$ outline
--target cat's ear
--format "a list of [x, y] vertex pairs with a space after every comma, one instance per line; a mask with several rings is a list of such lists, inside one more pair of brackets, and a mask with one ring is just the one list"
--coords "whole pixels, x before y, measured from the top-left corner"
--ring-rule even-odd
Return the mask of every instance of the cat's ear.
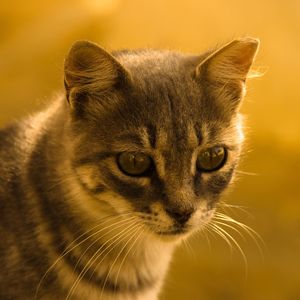
[[236, 39], [210, 54], [196, 67], [196, 77], [206, 84], [212, 94], [226, 105], [228, 104], [231, 109], [236, 110], [241, 99], [245, 92], [245, 82], [249, 74], [250, 68], [256, 55], [259, 45], [259, 41], [260, 40], [248, 37], [246, 38]]
[[64, 71], [65, 76], [64, 80], [65, 84], [66, 94], [68, 100], [72, 106], [84, 99], [88, 97], [92, 98], [96, 98], [109, 91], [125, 83], [130, 80], [129, 72], [110, 54], [96, 44], [86, 41], [77, 41], [72, 46], [65, 60]]

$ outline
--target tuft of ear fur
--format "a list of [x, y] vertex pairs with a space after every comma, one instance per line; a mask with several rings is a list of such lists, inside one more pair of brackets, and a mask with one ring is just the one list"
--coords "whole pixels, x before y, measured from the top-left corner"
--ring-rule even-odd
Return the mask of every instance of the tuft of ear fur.
[[64, 70], [65, 74], [65, 80], [64, 78], [67, 99], [72, 105], [76, 105], [75, 101], [80, 101], [81, 98], [91, 97], [96, 97], [110, 90], [119, 84], [124, 83], [129, 80], [129, 74], [121, 64], [110, 54], [96, 44], [86, 41], [77, 41], [72, 46], [65, 60]]
[[215, 97], [224, 98], [220, 101], [227, 101], [231, 108], [236, 109], [245, 92], [245, 83], [259, 46], [259, 40], [251, 37], [247, 37], [234, 40], [207, 56], [196, 68], [196, 77], [206, 83], [210, 88]]

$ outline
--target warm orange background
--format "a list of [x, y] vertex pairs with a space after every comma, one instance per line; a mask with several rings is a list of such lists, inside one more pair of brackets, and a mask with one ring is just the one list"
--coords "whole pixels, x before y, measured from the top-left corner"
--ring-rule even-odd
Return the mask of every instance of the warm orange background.
[[227, 210], [230, 215], [249, 225], [262, 235], [267, 247], [263, 260], [254, 242], [248, 237], [245, 241], [234, 231], [230, 231], [240, 244], [248, 260], [247, 278], [243, 260], [236, 248], [231, 252], [225, 242], [215, 235], [209, 234], [210, 243], [200, 235], [189, 241], [192, 249], [180, 248], [175, 257], [162, 294], [161, 299], [246, 300], [300, 300], [300, 127], [299, 123], [300, 109], [300, 1], [295, 0], [265, 1], [254, 0], [248, 1], [229, 0], [225, 1], [175, 0], [126, 0], [38, 1], [29, 0], [25, 1], [1, 1], [0, 9], [0, 125], [32, 112], [41, 107], [62, 88], [62, 68], [64, 56], [71, 44], [78, 39], [90, 39], [109, 49], [146, 47], [179, 49], [183, 51], [198, 53], [210, 47], [240, 36], [250, 35], [261, 39], [261, 49], [256, 62], [266, 73], [264, 77], [249, 81], [249, 92], [242, 110], [247, 116], [247, 153], [239, 170], [258, 175], [242, 175], [232, 192], [226, 198], [229, 203], [245, 206], [249, 214], [237, 209]]

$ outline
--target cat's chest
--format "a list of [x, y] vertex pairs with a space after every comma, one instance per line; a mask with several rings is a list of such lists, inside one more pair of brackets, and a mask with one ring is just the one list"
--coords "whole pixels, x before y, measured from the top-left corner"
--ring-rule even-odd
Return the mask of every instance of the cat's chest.
[[89, 259], [82, 259], [83, 265], [83, 269], [76, 272], [68, 265], [64, 264], [60, 264], [59, 271], [60, 280], [64, 287], [68, 292], [68, 297], [64, 295], [64, 299], [80, 299], [95, 300], [93, 299], [135, 300], [156, 299], [159, 290], [163, 282], [164, 276], [167, 270], [173, 249], [155, 245], [151, 244], [143, 245], [130, 254], [126, 251], [123, 253], [117, 251], [95, 262], [96, 267], [91, 271], [87, 271], [90, 263]]

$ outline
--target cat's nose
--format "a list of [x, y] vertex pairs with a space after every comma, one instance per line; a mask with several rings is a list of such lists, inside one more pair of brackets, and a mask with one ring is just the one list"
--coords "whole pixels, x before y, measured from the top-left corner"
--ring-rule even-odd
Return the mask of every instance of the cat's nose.
[[170, 217], [174, 218], [179, 224], [183, 225], [189, 220], [191, 216], [194, 211], [194, 209], [193, 208], [182, 210], [180, 210], [172, 208], [167, 208], [166, 211]]

